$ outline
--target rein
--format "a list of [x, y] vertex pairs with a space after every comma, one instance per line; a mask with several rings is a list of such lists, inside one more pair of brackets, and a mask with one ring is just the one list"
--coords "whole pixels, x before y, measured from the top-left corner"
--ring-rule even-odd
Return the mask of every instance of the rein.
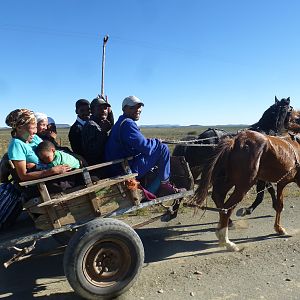
[[219, 144], [193, 144], [196, 142], [201, 142], [203, 141], [215, 139], [217, 137], [208, 137], [210, 138], [196, 139], [183, 141], [181, 140], [162, 140], [162, 143], [167, 144], [182, 144], [186, 146], [195, 146], [200, 147], [198, 146], [211, 147], [215, 147]]

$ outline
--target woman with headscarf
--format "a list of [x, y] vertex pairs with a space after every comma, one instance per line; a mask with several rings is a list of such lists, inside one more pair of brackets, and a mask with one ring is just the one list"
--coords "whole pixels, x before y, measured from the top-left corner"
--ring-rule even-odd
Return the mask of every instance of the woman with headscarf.
[[[52, 122], [50, 126], [49, 119], [49, 117], [44, 113], [39, 112], [35, 112], [34, 114], [36, 118], [37, 124], [37, 133], [36, 133], [44, 142], [44, 140], [48, 140], [54, 144], [56, 148], [59, 148], [59, 144], [56, 141], [56, 135], [57, 135], [56, 131], [56, 127], [55, 127], [55, 131], [53, 131], [53, 124]], [[51, 117], [50, 119], [53, 123], [54, 121]], [[55, 126], [55, 122], [54, 125]]]
[[44, 139], [43, 136], [47, 136], [48, 122], [48, 118], [46, 114], [44, 113], [38, 112], [33, 113], [35, 114], [37, 125], [37, 135], [42, 139]]
[[16, 109], [9, 114], [6, 118], [6, 124], [13, 129], [11, 133], [12, 138], [8, 147], [8, 158], [11, 160], [15, 167], [17, 174], [21, 181], [25, 181], [37, 179], [53, 175], [67, 172], [70, 168], [68, 165], [61, 165], [53, 167], [50, 169], [28, 172], [28, 169], [31, 169], [40, 162], [34, 150], [42, 140], [36, 135], [37, 131], [37, 123], [36, 118], [33, 112], [27, 109]]

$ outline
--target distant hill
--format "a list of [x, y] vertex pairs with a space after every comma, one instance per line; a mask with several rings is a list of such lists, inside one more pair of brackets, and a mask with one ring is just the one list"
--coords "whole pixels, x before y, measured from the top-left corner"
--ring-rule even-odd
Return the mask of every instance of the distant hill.
[[[141, 125], [140, 128], [170, 128], [189, 127], [193, 127], [206, 128], [210, 127], [215, 128], [225, 128], [234, 127], [245, 128], [250, 126], [246, 124], [235, 124], [217, 125], [200, 125], [196, 124], [183, 126], [182, 125], [174, 124], [159, 124], [155, 125]], [[70, 125], [68, 124], [56, 124], [56, 127], [59, 128], [70, 128]], [[10, 129], [9, 127], [0, 127], [0, 130], [5, 130]]]
[[142, 125], [138, 127], [143, 128], [171, 128], [182, 127], [181, 125], [177, 125], [165, 124], [158, 124], [156, 125]]
[[200, 125], [196, 124], [183, 126], [174, 124], [175, 125], [167, 124], [158, 124], [156, 125], [141, 125], [140, 128], [169, 128], [188, 127], [193, 127], [206, 128], [210, 127], [215, 128], [230, 128], [235, 127], [244, 128], [249, 127], [249, 125], [243, 124], [235, 124], [217, 125]]
[[70, 128], [70, 125], [68, 124], [56, 124], [56, 127], [59, 128]]
[[[68, 124], [56, 124], [56, 127], [59, 128], [70, 128], [70, 125]], [[0, 127], [0, 130], [5, 130], [12, 129], [10, 127]]]

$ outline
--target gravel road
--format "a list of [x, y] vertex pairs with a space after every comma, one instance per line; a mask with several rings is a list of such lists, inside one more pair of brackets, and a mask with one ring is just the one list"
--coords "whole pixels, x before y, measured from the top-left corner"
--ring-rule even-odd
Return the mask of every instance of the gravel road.
[[[235, 228], [229, 231], [229, 237], [243, 249], [239, 252], [233, 253], [219, 247], [214, 232], [218, 218], [217, 213], [207, 212], [203, 217], [200, 211], [195, 217], [192, 210], [186, 209], [179, 214], [177, 218], [168, 223], [157, 221], [137, 231], [145, 247], [145, 263], [140, 276], [134, 286], [125, 294], [117, 299], [123, 300], [144, 299], [162, 299], [166, 300], [187, 299], [204, 299], [208, 300], [231, 299], [300, 299], [300, 208], [299, 193], [292, 190], [292, 195], [287, 198], [282, 216], [282, 223], [290, 236], [279, 236], [274, 233], [273, 226], [275, 213], [271, 207], [271, 202], [269, 198], [250, 216], [245, 218], [234, 217]], [[62, 261], [62, 254], [48, 256], [41, 256], [17, 263], [6, 270], [1, 265], [0, 270], [0, 298], [24, 300], [36, 298], [52, 300], [57, 299], [81, 299], [73, 293], [63, 274]], [[57, 244], [52, 240], [42, 244], [38, 250], [46, 250], [52, 248]], [[146, 218], [141, 216], [125, 219], [131, 223], [137, 223]], [[0, 254], [3, 259], [8, 255], [7, 251], [1, 251]], [[251, 198], [245, 200], [251, 202]]]

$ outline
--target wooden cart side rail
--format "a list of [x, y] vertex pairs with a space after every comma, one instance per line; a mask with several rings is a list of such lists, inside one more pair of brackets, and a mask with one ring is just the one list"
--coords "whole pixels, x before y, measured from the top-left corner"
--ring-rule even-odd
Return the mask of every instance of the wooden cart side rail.
[[138, 174], [137, 173], [133, 173], [127, 175], [104, 179], [93, 185], [89, 187], [84, 188], [78, 191], [73, 192], [61, 197], [44, 202], [37, 205], [37, 207], [42, 207], [60, 203], [61, 202], [69, 201], [70, 200], [77, 197], [87, 194], [91, 192], [96, 191], [102, 188], [111, 186], [112, 185], [122, 182], [129, 179], [135, 178]]
[[166, 201], [168, 201], [182, 198], [194, 195], [194, 191], [193, 190], [189, 190], [187, 191], [186, 191], [157, 198], [150, 201], [145, 202], [138, 205], [129, 207], [123, 208], [118, 209], [110, 213], [103, 215], [104, 218], [109, 217], [114, 217], [130, 213], [140, 209], [162, 203]]
[[41, 239], [48, 238], [58, 233], [70, 230], [75, 230], [81, 226], [88, 222], [77, 222], [79, 223], [71, 224], [67, 224], [60, 228], [53, 229], [41, 231], [37, 231], [35, 228], [35, 231], [29, 234], [22, 235], [18, 237], [9, 239], [2, 241], [0, 241], [0, 249], [10, 248], [15, 246], [18, 245], [34, 241], [37, 241]]
[[[82, 222], [77, 222], [73, 224], [68, 224], [64, 225], [60, 228], [47, 230], [43, 231], [35, 231], [29, 234], [22, 235], [18, 237], [0, 241], [0, 249], [9, 248], [17, 245], [39, 240], [42, 239], [47, 238], [57, 233], [66, 231], [71, 230], [75, 230], [80, 227], [84, 225], [89, 222], [84, 221]], [[124, 214], [130, 213], [143, 208], [156, 205], [166, 201], [168, 201], [193, 195], [193, 190], [188, 190], [188, 191], [170, 195], [163, 197], [158, 198], [148, 202], [142, 203], [137, 206], [134, 206], [126, 208], [119, 209], [111, 213], [104, 215], [103, 218], [109, 217], [113, 217]]]
[[119, 163], [125, 162], [132, 159], [134, 157], [129, 157], [125, 159], [120, 159], [103, 163], [86, 167], [84, 168], [78, 169], [62, 174], [46, 177], [40, 179], [28, 181], [20, 182], [19, 183], [20, 186], [28, 186], [36, 184], [53, 180], [58, 179], [69, 176], [82, 173], [87, 170], [87, 171], [91, 171], [97, 169], [112, 165]]

